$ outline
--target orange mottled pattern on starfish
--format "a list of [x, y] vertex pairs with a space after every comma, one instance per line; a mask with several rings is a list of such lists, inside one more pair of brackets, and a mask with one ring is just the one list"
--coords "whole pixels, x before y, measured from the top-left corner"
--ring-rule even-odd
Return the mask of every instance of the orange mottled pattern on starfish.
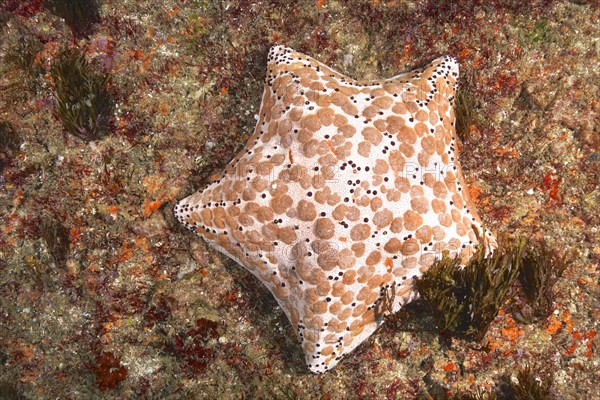
[[[377, 82], [360, 82], [344, 76], [310, 57], [284, 46], [275, 46], [269, 52], [265, 87], [256, 129], [245, 148], [231, 161], [220, 177], [204, 189], [182, 200], [175, 208], [177, 218], [211, 245], [249, 270], [269, 288], [295, 328], [311, 371], [321, 373], [334, 367], [342, 357], [370, 336], [384, 321], [384, 315], [397, 310], [417, 296], [412, 280], [427, 270], [444, 251], [459, 255], [466, 262], [483, 234], [480, 220], [468, 194], [458, 161], [454, 127], [455, 117], [453, 107], [458, 76], [458, 64], [453, 57], [442, 57], [419, 69]], [[495, 239], [486, 232], [490, 246], [495, 247]]]

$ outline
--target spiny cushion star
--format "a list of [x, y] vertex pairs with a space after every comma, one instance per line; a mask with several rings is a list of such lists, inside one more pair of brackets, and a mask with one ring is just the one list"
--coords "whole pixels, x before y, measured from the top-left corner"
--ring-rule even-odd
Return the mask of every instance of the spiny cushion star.
[[385, 315], [396, 311], [417, 296], [412, 279], [421, 276], [445, 250], [467, 261], [482, 234], [481, 222], [469, 197], [457, 159], [453, 106], [458, 75], [458, 64], [453, 57], [441, 57], [423, 68], [373, 83], [356, 81], [293, 49], [279, 45], [269, 51], [265, 87], [255, 132], [244, 149], [232, 160], [218, 179], [202, 190], [182, 200], [175, 207], [175, 215], [185, 226], [203, 237], [211, 246], [244, 266], [267, 286], [285, 312], [301, 341], [308, 367], [312, 372], [321, 373], [334, 367], [340, 359], [366, 339], [383, 323]]

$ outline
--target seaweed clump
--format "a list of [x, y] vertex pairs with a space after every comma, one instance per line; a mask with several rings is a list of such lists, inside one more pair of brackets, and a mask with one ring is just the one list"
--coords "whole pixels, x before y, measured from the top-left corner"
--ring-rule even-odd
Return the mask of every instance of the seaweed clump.
[[5, 167], [11, 164], [14, 154], [17, 150], [21, 143], [21, 139], [20, 138], [15, 131], [13, 125], [7, 121], [0, 121], [0, 173], [2, 173]]
[[456, 94], [455, 103], [455, 114], [456, 118], [455, 129], [457, 137], [462, 141], [469, 140], [476, 140], [478, 135], [476, 125], [481, 122], [482, 118], [481, 113], [481, 101], [474, 95], [473, 90], [475, 86], [473, 75], [470, 71], [466, 71], [460, 78], [459, 89]]
[[538, 246], [528, 246], [525, 250], [522, 259], [522, 264], [519, 276], [519, 280], [527, 301], [532, 309], [532, 315], [533, 319], [543, 319], [549, 316], [553, 310], [553, 302], [555, 295], [553, 288], [555, 284], [560, 278], [568, 265], [567, 260], [569, 253], [560, 257], [548, 249], [545, 244]]
[[175, 334], [175, 342], [168, 347], [169, 351], [182, 359], [187, 365], [187, 372], [194, 374], [204, 373], [211, 363], [215, 355], [215, 347], [210, 344], [211, 340], [218, 337], [218, 323], [209, 319], [203, 318], [196, 319], [196, 325], [185, 332]]
[[114, 101], [109, 90], [108, 82], [109, 78], [107, 74], [94, 72], [86, 60], [82, 51], [74, 49], [65, 49], [59, 55], [57, 61], [51, 69], [51, 73], [55, 86], [55, 97], [59, 116], [63, 125], [68, 132], [86, 141], [98, 140], [105, 136], [109, 131], [114, 110]]
[[450, 257], [447, 252], [420, 278], [416, 280], [416, 286], [422, 298], [433, 308], [438, 327], [442, 334], [474, 341], [479, 341], [484, 337], [490, 324], [496, 316], [504, 301], [505, 294], [518, 276], [525, 240], [521, 238], [515, 241], [514, 245], [498, 249], [492, 254], [486, 256], [485, 245], [478, 246], [475, 254], [463, 269], [461, 265], [461, 259], [457, 257]]
[[477, 106], [477, 102], [474, 96], [470, 91], [461, 90], [457, 92], [456, 101], [456, 135], [462, 140], [471, 139], [471, 127], [477, 122], [477, 116], [475, 110]]
[[7, 382], [3, 381], [4, 382], [0, 382], [0, 399], [13, 400], [26, 400], [27, 398], [21, 393], [16, 385], [11, 382]]
[[510, 374], [503, 375], [501, 379], [497, 384], [495, 389], [485, 390], [477, 390], [473, 392], [460, 393], [452, 397], [453, 400], [550, 400], [555, 399], [551, 392], [551, 387], [553, 383], [553, 377], [550, 372], [544, 375], [528, 366], [520, 369], [517, 373], [517, 381], [512, 380]]
[[478, 390], [474, 392], [462, 393], [453, 397], [453, 400], [496, 400], [499, 398], [494, 391], [488, 391]]
[[41, 236], [46, 243], [49, 251], [56, 263], [63, 267], [66, 263], [70, 245], [69, 240], [69, 233], [65, 226], [61, 224], [58, 220], [49, 217], [45, 217], [41, 223]]
[[527, 366], [518, 370], [517, 377], [517, 383], [510, 379], [510, 376], [505, 376], [498, 389], [498, 391], [502, 399], [527, 400], [551, 400], [555, 398], [552, 394], [550, 389], [553, 383], [553, 375], [549, 373], [543, 375], [529, 366]]
[[100, 17], [99, 6], [96, 0], [45, 0], [44, 3], [48, 10], [52, 13], [63, 19], [72, 32], [74, 36], [79, 38], [84, 37], [88, 37], [93, 25], [100, 22]]
[[43, 74], [43, 68], [36, 60], [37, 55], [43, 49], [43, 44], [38, 39], [31, 35], [24, 32], [21, 32], [15, 46], [8, 51], [6, 59], [7, 61], [23, 71], [26, 72], [25, 79], [30, 88], [35, 90], [35, 80]]

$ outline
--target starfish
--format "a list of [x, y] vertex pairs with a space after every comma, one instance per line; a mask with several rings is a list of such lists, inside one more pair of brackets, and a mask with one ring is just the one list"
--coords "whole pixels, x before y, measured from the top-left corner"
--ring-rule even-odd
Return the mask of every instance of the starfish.
[[[204, 189], [180, 201], [173, 209], [177, 218], [214, 248], [233, 259], [251, 272], [270, 290], [290, 321], [301, 343], [308, 368], [316, 374], [327, 371], [372, 334], [384, 321], [385, 315], [395, 312], [417, 296], [413, 283], [445, 250], [467, 261], [483, 234], [481, 222], [469, 197], [457, 158], [453, 106], [459, 71], [456, 60], [448, 56], [438, 58], [423, 68], [380, 81], [360, 82], [345, 76], [310, 57], [279, 44], [270, 49], [264, 91], [256, 128], [244, 149], [230, 162], [221, 175]], [[492, 247], [495, 240], [487, 233]]]

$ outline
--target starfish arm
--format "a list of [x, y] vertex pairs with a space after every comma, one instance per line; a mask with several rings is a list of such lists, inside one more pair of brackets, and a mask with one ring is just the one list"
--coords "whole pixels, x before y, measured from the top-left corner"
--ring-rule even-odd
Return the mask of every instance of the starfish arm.
[[426, 271], [443, 251], [459, 254], [466, 262], [477, 244], [481, 223], [469, 196], [458, 164], [453, 105], [458, 76], [458, 64], [453, 57], [441, 57], [422, 68], [385, 80], [370, 82], [356, 81], [293, 49], [279, 45], [272, 48], [268, 56], [265, 86], [256, 128], [247, 145], [227, 167], [221, 177], [199, 192], [181, 201], [175, 208], [177, 218], [202, 237], [214, 248], [230, 257], [254, 274], [273, 294], [287, 315], [301, 342], [308, 368], [317, 374], [327, 371], [372, 334], [384, 321], [384, 315], [396, 311], [417, 296], [412, 280]]

